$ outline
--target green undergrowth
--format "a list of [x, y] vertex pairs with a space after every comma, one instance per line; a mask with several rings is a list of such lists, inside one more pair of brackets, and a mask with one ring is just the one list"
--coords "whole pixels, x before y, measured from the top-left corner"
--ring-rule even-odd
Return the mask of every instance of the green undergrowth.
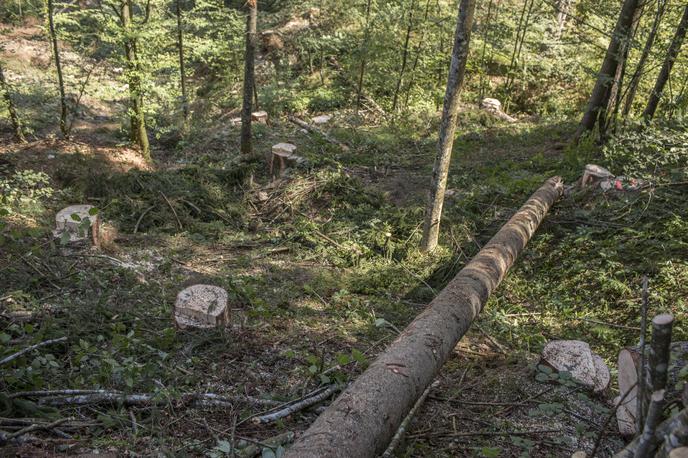
[[[308, 167], [290, 172], [288, 178], [271, 182], [260, 162], [220, 162], [214, 153], [155, 170], [97, 175], [74, 169], [69, 180], [28, 172], [5, 171], [0, 185], [10, 190], [0, 203], [3, 236], [0, 299], [4, 312], [28, 314], [29, 319], [0, 318], [1, 355], [49, 338], [67, 336], [70, 341], [22, 357], [6, 367], [0, 382], [3, 391], [51, 388], [109, 388], [132, 392], [154, 392], [173, 403], [181, 393], [208, 387], [280, 399], [294, 398], [308, 386], [354, 378], [425, 306], [549, 176], [560, 175], [571, 185], [588, 161], [652, 183], [639, 191], [573, 190], [557, 203], [486, 307], [479, 323], [482, 329], [515, 353], [539, 351], [548, 339], [566, 338], [586, 340], [611, 363], [620, 349], [638, 340], [640, 281], [646, 273], [650, 279], [650, 315], [666, 310], [676, 314], [675, 339], [687, 339], [688, 233], [683, 175], [688, 154], [683, 125], [666, 125], [621, 133], [601, 150], [592, 144], [566, 146], [573, 127], [566, 123], [483, 126], [468, 120], [460, 130], [448, 185], [440, 248], [431, 255], [419, 253], [424, 201], [423, 188], [405, 200], [394, 199], [389, 187], [399, 181], [427, 182], [435, 141], [422, 135], [394, 138], [398, 126], [360, 129], [346, 139], [357, 148], [337, 156], [317, 141], [302, 142], [299, 151], [311, 161]], [[76, 201], [96, 203], [104, 220], [117, 228], [117, 234], [103, 253], [119, 262], [81, 252], [68, 252], [49, 236], [53, 211]], [[171, 308], [178, 290], [193, 283], [211, 283], [229, 290], [234, 326], [225, 330], [181, 332], [172, 325]], [[103, 426], [95, 435], [112, 439], [129, 426], [127, 413], [117, 406], [100, 412]], [[151, 412], [140, 417], [145, 433], [160, 444], [186, 441], [153, 432], [165, 429], [160, 413]], [[40, 414], [38, 406], [3, 400], [2, 416]], [[380, 173], [376, 164], [391, 164], [396, 153], [396, 166]], [[378, 151], [384, 160], [370, 157]]]

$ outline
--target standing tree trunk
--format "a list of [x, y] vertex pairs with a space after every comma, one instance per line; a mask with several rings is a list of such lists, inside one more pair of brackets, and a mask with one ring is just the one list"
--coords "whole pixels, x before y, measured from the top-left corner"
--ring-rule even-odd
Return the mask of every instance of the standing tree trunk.
[[408, 61], [409, 45], [414, 26], [414, 20], [415, 0], [412, 0], [409, 7], [408, 22], [405, 38], [402, 54], [402, 61], [395, 89], [393, 95], [392, 111], [396, 111], [398, 104], [398, 98]]
[[248, 8], [245, 43], [244, 79], [243, 88], [242, 122], [241, 137], [241, 144], [240, 148], [242, 153], [247, 154], [252, 153], [251, 128], [252, 102], [255, 82], [255, 73], [254, 64], [256, 44], [257, 22], [257, 0], [247, 0], [246, 4]]
[[365, 30], [363, 39], [359, 50], [361, 54], [358, 79], [357, 84], [356, 111], [360, 110], [363, 93], [364, 78], [366, 63], [367, 65], [367, 43], [370, 33], [370, 20], [371, 4], [372, 0], [367, 0], [366, 9], [366, 15]]
[[567, 18], [573, 2], [573, 0], [559, 0], [556, 5], [557, 15], [557, 28], [555, 34], [555, 39], [560, 40], [564, 30], [566, 23]]
[[0, 64], [0, 92], [2, 92], [9, 112], [10, 119], [17, 141], [24, 143], [26, 140], [23, 134], [21, 123], [20, 119], [10, 93], [9, 85], [5, 78], [1, 61]]
[[176, 0], [177, 37], [178, 53], [179, 60], [180, 80], [182, 99], [182, 109], [185, 125], [189, 115], [188, 97], [187, 94], [185, 68], [184, 50], [183, 41], [183, 21], [181, 7], [181, 0]]
[[637, 90], [640, 81], [645, 67], [646, 62], [649, 56], [660, 26], [661, 20], [664, 14], [668, 0], [658, 0], [657, 12], [655, 16], [651, 29], [640, 57], [635, 70], [630, 80], [626, 98], [622, 114], [625, 119], [630, 112]]
[[657, 79], [653, 90], [648, 101], [646, 108], [643, 113], [643, 118], [647, 121], [651, 120], [655, 113], [662, 95], [664, 87], [669, 79], [674, 63], [679, 53], [688, 28], [688, 3], [684, 8], [682, 18], [678, 26]]
[[610, 95], [604, 113], [601, 113], [599, 119], [599, 129], [601, 138], [605, 138], [608, 127], [615, 128], [621, 101], [622, 88], [626, 73], [628, 58], [632, 41], [636, 35], [641, 17], [642, 8], [638, 8], [634, 16], [632, 30], [627, 39], [622, 42], [620, 49], [619, 63], [610, 90]]
[[438, 152], [434, 165], [429, 199], [426, 211], [421, 249], [426, 252], [434, 250], [438, 243], [440, 223], [448, 173], [457, 123], [460, 95], [469, 51], [470, 39], [475, 8], [475, 0], [461, 0], [454, 41], [451, 64], [446, 88], [442, 118], [439, 135]]
[[127, 63], [127, 68], [130, 97], [130, 108], [131, 140], [139, 146], [144, 157], [148, 162], [150, 159], [150, 147], [145, 122], [145, 118], [143, 110], [143, 97], [142, 78], [140, 64], [138, 60], [137, 49], [137, 42], [133, 28], [133, 9], [132, 0], [121, 0], [121, 4], [120, 17], [125, 36], [124, 46]]
[[60, 97], [60, 104], [61, 108], [60, 117], [60, 129], [62, 134], [66, 139], [69, 135], [69, 130], [67, 122], [67, 115], [68, 111], [67, 107], [62, 68], [54, 22], [54, 11], [53, 0], [48, 0], [47, 3], [49, 26], [49, 31], [54, 57], [58, 81], [58, 86]]
[[611, 87], [623, 54], [623, 43], [627, 41], [631, 32], [635, 15], [639, 5], [639, 0], [624, 0], [616, 25], [596, 82], [590, 97], [587, 107], [575, 136], [577, 141], [585, 133], [593, 130], [601, 114], [604, 114], [611, 95]]

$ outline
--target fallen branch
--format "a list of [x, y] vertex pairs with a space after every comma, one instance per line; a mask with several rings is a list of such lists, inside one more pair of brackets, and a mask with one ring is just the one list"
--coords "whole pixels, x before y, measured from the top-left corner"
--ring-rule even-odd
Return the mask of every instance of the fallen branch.
[[314, 133], [322, 137], [326, 141], [339, 147], [344, 151], [349, 151], [349, 146], [338, 140], [334, 138], [328, 134], [304, 121], [296, 117], [290, 116], [289, 121], [306, 130], [312, 133]]
[[136, 223], [134, 228], [133, 233], [136, 234], [139, 228], [140, 224], [145, 216], [147, 214], [152, 210], [156, 207], [155, 206], [151, 206], [144, 210], [138, 219]]
[[67, 337], [62, 337], [55, 339], [47, 340], [34, 345], [28, 347], [5, 358], [0, 361], [0, 365], [8, 363], [16, 359], [29, 352], [38, 348], [56, 343], [67, 341]]
[[160, 193], [163, 198], [166, 202], [172, 211], [174, 215], [180, 230], [183, 230], [183, 226], [175, 209], [173, 205], [167, 197], [161, 190]]
[[[121, 404], [127, 406], [143, 406], [162, 405], [168, 403], [169, 399], [162, 398], [155, 394], [126, 394], [120, 391], [98, 390], [50, 390], [46, 391], [31, 391], [12, 393], [9, 398], [40, 398], [39, 404], [54, 406], [77, 406], [107, 404]], [[226, 407], [232, 407], [237, 403], [246, 403], [267, 406], [281, 405], [280, 401], [261, 399], [249, 396], [242, 396], [232, 395], [226, 396], [213, 393], [192, 393], [183, 395], [177, 400], [182, 404], [194, 407], [211, 407], [215, 406]]]
[[520, 431], [479, 431], [459, 433], [453, 432], [438, 432], [430, 434], [413, 436], [414, 438], [425, 437], [452, 437], [457, 438], [461, 437], [492, 436], [525, 436], [545, 434], [551, 434], [562, 433], [565, 431], [561, 429], [546, 429], [542, 430]]
[[46, 424], [42, 423], [34, 424], [27, 426], [13, 433], [8, 434], [4, 433], [0, 433], [0, 444], [4, 444], [20, 437], [31, 432], [41, 430], [52, 430], [63, 423], [72, 419], [68, 418], [63, 418]]
[[600, 430], [590, 455], [590, 458], [594, 458], [597, 451], [601, 443], [606, 431], [608, 425], [616, 414], [617, 409], [622, 405], [627, 397], [631, 394], [637, 383], [635, 383], [622, 395], [616, 403], [614, 407], [607, 417]]
[[402, 422], [397, 431], [393, 437], [384, 453], [382, 454], [382, 458], [391, 458], [393, 455], [395, 450], [401, 442], [405, 434], [407, 429], [415, 414], [428, 396], [432, 388], [437, 386], [439, 384], [437, 381], [428, 386], [406, 417]]
[[292, 404], [278, 411], [255, 417], [252, 420], [253, 423], [258, 424], [270, 423], [285, 417], [323, 401], [328, 398], [333, 394], [340, 390], [339, 385], [333, 384], [325, 390], [311, 397], [305, 398], [298, 402]]
[[339, 396], [286, 453], [285, 458], [346, 457], [373, 457], [385, 450], [395, 432], [422, 393], [433, 380], [460, 340], [481, 311], [490, 295], [497, 287], [533, 235], [552, 205], [562, 194], [563, 184], [560, 178], [556, 177], [547, 181], [458, 274], [447, 286], [389, 347], [343, 394]]

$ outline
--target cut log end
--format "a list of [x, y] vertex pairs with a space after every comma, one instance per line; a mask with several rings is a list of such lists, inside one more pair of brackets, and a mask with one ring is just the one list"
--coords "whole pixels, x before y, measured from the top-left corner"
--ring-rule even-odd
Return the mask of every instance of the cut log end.
[[96, 246], [98, 243], [98, 238], [99, 218], [92, 205], [72, 205], [61, 210], [56, 214], [55, 221], [55, 229], [53, 232], [54, 237], [69, 243], [91, 242]]
[[673, 323], [674, 319], [673, 315], [669, 314], [660, 314], [656, 316], [655, 316], [652, 321], [653, 326], [661, 327], [665, 327], [670, 325]]
[[228, 296], [226, 291], [220, 287], [208, 285], [195, 285], [182, 290], [177, 296], [174, 309], [174, 318], [177, 325], [180, 329], [193, 328], [210, 328], [223, 326], [229, 324]]

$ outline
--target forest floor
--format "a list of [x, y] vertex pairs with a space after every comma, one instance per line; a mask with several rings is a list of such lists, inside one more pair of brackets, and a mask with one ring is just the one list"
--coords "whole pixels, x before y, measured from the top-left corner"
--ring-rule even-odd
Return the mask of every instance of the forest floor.
[[[5, 355], [46, 339], [67, 336], [68, 341], [26, 355], [2, 369], [0, 417], [73, 418], [80, 421], [64, 431], [69, 438], [38, 432], [43, 442], [4, 449], [4, 455], [37, 456], [98, 453], [113, 456], [230, 456], [228, 444], [264, 440], [286, 431], [303, 432], [318, 414], [311, 409], [265, 426], [249, 421], [261, 408], [239, 401], [233, 408], [195, 409], [179, 401], [181, 394], [210, 392], [282, 401], [297, 399], [321, 385], [354, 379], [392, 341], [546, 178], [559, 174], [571, 185], [592, 160], [613, 170], [652, 181], [640, 191], [575, 190], [559, 201], [438, 377], [438, 383], [418, 414], [397, 456], [570, 456], [575, 450], [589, 450], [604, 429], [600, 456], [608, 456], [622, 444], [613, 425], [604, 426], [616, 388], [595, 396], [562, 376], [536, 381], [538, 352], [551, 339], [581, 339], [602, 355], [614, 374], [617, 351], [638, 341], [641, 276], [648, 273], [651, 284], [650, 314], [669, 310], [677, 316], [676, 340], [688, 339], [688, 282], [685, 169], [688, 152], [685, 128], [662, 127], [650, 134], [629, 131], [602, 150], [594, 145], [568, 146], [575, 124], [569, 121], [524, 119], [514, 124], [499, 124], [471, 107], [464, 110], [452, 164], [440, 248], [430, 256], [418, 252], [424, 203], [435, 152], [437, 120], [384, 122], [339, 110], [325, 129], [351, 147], [346, 152], [276, 116], [254, 131], [256, 151], [266, 156], [275, 142], [293, 142], [309, 165], [272, 182], [264, 160], [245, 160], [238, 155], [238, 128], [222, 120], [194, 134], [179, 148], [156, 147], [150, 166], [119, 136], [117, 120], [97, 108], [107, 97], [84, 99], [86, 121], [71, 140], [57, 140], [37, 126], [34, 139], [24, 146], [13, 142], [5, 125], [0, 142], [0, 183], [16, 192], [0, 206], [6, 212], [0, 255], [0, 351]], [[225, 329], [180, 332], [172, 322], [172, 304], [182, 287], [199, 283], [219, 285], [230, 293], [233, 322]], [[50, 408], [6, 395], [20, 390], [100, 388], [153, 394], [163, 402], [155, 407], [94, 406]], [[55, 212], [76, 202], [96, 205], [107, 232], [102, 248], [65, 248], [51, 238]], [[20, 103], [48, 116], [49, 106], [36, 79], [20, 82]], [[672, 145], [671, 158], [656, 158]]]

